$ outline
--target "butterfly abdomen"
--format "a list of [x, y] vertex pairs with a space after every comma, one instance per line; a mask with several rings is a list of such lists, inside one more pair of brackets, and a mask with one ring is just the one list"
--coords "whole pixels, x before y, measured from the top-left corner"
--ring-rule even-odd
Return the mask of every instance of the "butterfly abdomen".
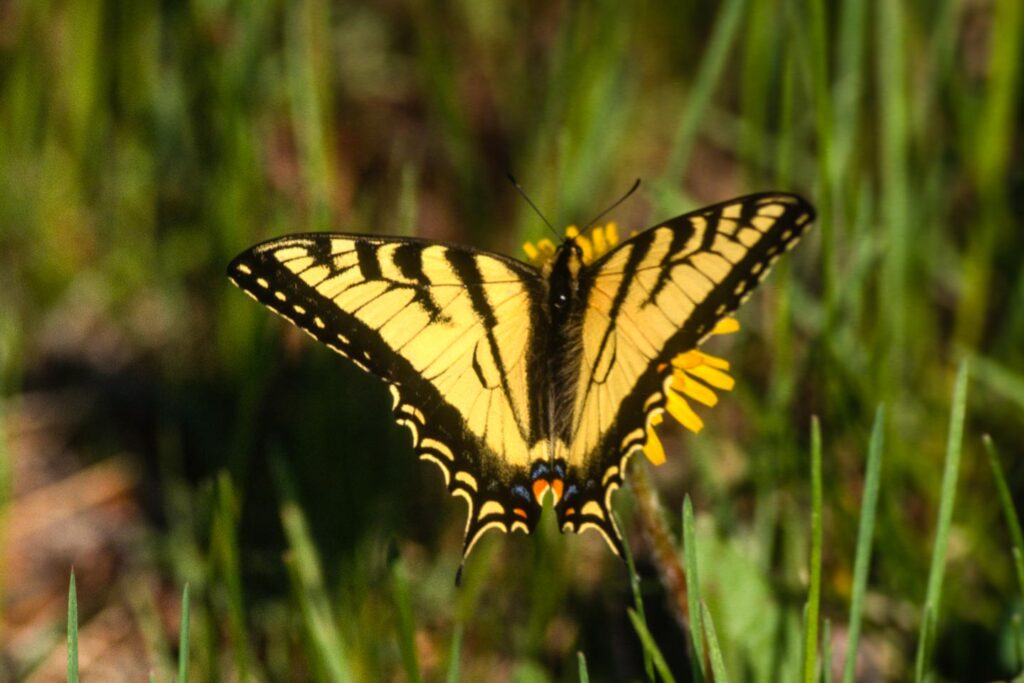
[[579, 274], [583, 266], [581, 250], [570, 239], [560, 246], [547, 277], [548, 290], [547, 303], [547, 316], [550, 322], [550, 330], [546, 353], [547, 375], [550, 379], [550, 421], [552, 437], [567, 443], [571, 439], [572, 409], [575, 393], [579, 385], [579, 374], [582, 360], [580, 352], [582, 347], [582, 319], [586, 304], [580, 296]]

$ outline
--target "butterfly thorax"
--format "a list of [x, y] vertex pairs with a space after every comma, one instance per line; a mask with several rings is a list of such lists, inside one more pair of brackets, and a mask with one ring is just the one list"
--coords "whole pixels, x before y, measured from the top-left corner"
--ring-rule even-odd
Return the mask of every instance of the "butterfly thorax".
[[560, 245], [554, 257], [544, 270], [544, 274], [547, 280], [549, 288], [548, 304], [553, 323], [557, 325], [559, 316], [566, 317], [578, 292], [578, 276], [583, 265], [581, 248], [572, 240], [567, 240]]

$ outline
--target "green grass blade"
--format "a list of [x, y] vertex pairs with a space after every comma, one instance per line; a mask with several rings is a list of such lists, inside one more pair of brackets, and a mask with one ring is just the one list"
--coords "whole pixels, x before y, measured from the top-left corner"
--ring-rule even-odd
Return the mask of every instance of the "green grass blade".
[[1018, 584], [1023, 599], [1024, 597], [1024, 569], [1021, 565], [1020, 558], [1024, 551], [1024, 536], [1013, 499], [1002, 468], [999, 457], [991, 437], [987, 433], [983, 438], [983, 442], [994, 477], [999, 498], [1010, 534], [1012, 543], [1012, 550], [1015, 560], [1015, 567]]
[[692, 642], [692, 663], [694, 680], [699, 682], [705, 680], [706, 676], [704, 657], [704, 643], [702, 622], [700, 589], [697, 554], [695, 523], [691, 499], [687, 494], [684, 499], [682, 520], [684, 559], [684, 566], [686, 577], [688, 610], [690, 622], [689, 629]]
[[747, 0], [727, 0], [723, 4], [711, 35], [691, 92], [688, 98], [675, 136], [671, 155], [666, 166], [664, 176], [668, 183], [676, 184], [685, 172], [701, 124], [705, 121], [707, 110], [716, 86], [720, 82], [727, 58], [734, 45]]
[[864, 488], [858, 532], [855, 560], [845, 666], [843, 676], [843, 683], [854, 683], [856, 658], [862, 621], [867, 581], [870, 564], [880, 482], [880, 473], [885, 431], [885, 414], [884, 405], [880, 404], [877, 408], [869, 445]]
[[922, 624], [919, 639], [918, 653], [915, 664], [915, 683], [922, 683], [926, 680], [925, 675], [925, 663], [927, 655], [922, 656], [922, 652], [930, 652], [934, 634], [935, 624], [935, 614], [930, 606], [926, 606], [922, 616]]
[[79, 678], [78, 671], [79, 664], [78, 651], [78, 611], [76, 585], [74, 572], [72, 568], [69, 585], [68, 596], [67, 627], [67, 677], [68, 683], [77, 683]]
[[[649, 631], [644, 621], [635, 610], [629, 608], [628, 613], [629, 617], [640, 640], [643, 649], [650, 657], [654, 665], [655, 669], [665, 683], [674, 683], [675, 679], [668, 667], [664, 657]], [[649, 680], [654, 680], [653, 676], [649, 676]]]
[[[842, 132], [834, 138], [833, 178], [837, 184], [843, 184], [849, 177], [858, 139], [857, 131], [865, 81], [864, 56], [867, 12], [870, 2], [842, 2], [837, 27], [839, 32], [836, 65], [836, 76], [833, 92], [835, 101], [834, 114], [834, 130]], [[833, 187], [834, 191], [842, 191], [839, 187]], [[837, 195], [835, 201], [840, 201]]]
[[729, 683], [729, 678], [724, 664], [724, 660], [718, 640], [716, 631], [710, 611], [705, 603], [701, 603], [702, 620], [705, 630], [705, 636], [707, 641], [712, 672], [715, 683]]
[[910, 196], [907, 166], [908, 128], [907, 91], [905, 57], [907, 22], [904, 3], [896, 1], [877, 3], [876, 66], [877, 70], [879, 106], [879, 132], [881, 168], [880, 180], [882, 216], [887, 233], [879, 292], [882, 298], [881, 309], [888, 313], [878, 331], [884, 343], [879, 346], [879, 355], [886, 356], [878, 367], [891, 369], [883, 376], [885, 391], [890, 395], [898, 393], [902, 384], [897, 369], [905, 367], [901, 357], [905, 352], [907, 304], [906, 299], [908, 262], [910, 257]]
[[284, 561], [311, 645], [312, 654], [330, 680], [346, 682], [355, 680], [350, 668], [346, 648], [333, 617], [329, 600], [325, 589], [320, 559], [312, 539], [305, 516], [294, 497], [294, 487], [283, 458], [275, 456], [271, 460], [275, 480], [281, 493], [280, 515], [289, 550]]
[[399, 648], [407, 679], [413, 683], [418, 683], [422, 680], [415, 645], [415, 628], [410, 598], [408, 580], [404, 573], [400, 559], [396, 557], [391, 564], [391, 585], [397, 620]]
[[577, 654], [578, 661], [579, 683], [589, 683], [589, 674], [585, 656], [583, 652], [579, 651]]
[[215, 558], [227, 593], [228, 629], [231, 636], [233, 653], [239, 680], [246, 680], [251, 660], [247, 636], [237, 532], [237, 526], [240, 504], [230, 474], [222, 471], [216, 482], [216, 503], [211, 533], [211, 553]]
[[976, 172], [978, 185], [983, 191], [1002, 187], [1001, 179], [1006, 175], [1011, 158], [1013, 146], [1005, 144], [1019, 128], [1020, 122], [1021, 57], [1020, 48], [1024, 25], [1024, 5], [1017, 0], [1000, 0], [995, 2], [990, 53], [989, 74], [984, 101], [976, 130], [978, 138], [974, 147]]
[[832, 91], [829, 80], [830, 53], [828, 47], [826, 10], [828, 3], [824, 0], [815, 0], [810, 3], [809, 25], [813, 91], [819, 179], [815, 201], [818, 211], [817, 223], [821, 234], [822, 254], [822, 265], [826, 303], [830, 309], [835, 306], [837, 277], [837, 255], [832, 206], [833, 176]]
[[463, 636], [463, 626], [461, 621], [456, 623], [453, 630], [452, 639], [449, 656], [448, 669], [446, 680], [447, 683], [459, 683], [460, 677], [460, 672], [461, 652]]
[[187, 683], [188, 677], [189, 651], [189, 638], [190, 604], [189, 585], [186, 581], [183, 591], [181, 605], [181, 620], [179, 636], [178, 671], [178, 683]]
[[983, 356], [975, 355], [970, 359], [972, 377], [990, 390], [1015, 403], [1020, 409], [1024, 410], [1024, 376], [1013, 371], [1003, 365]]
[[832, 683], [832, 669], [831, 629], [830, 620], [825, 619], [823, 623], [821, 646], [820, 675], [820, 680], [824, 683]]
[[956, 378], [953, 395], [945, 461], [942, 482], [935, 543], [930, 567], [924, 608], [925, 626], [918, 644], [915, 668], [915, 681], [923, 681], [925, 669], [931, 657], [931, 644], [938, 618], [949, 536], [955, 500], [962, 446], [963, 429], [966, 409], [968, 368], [966, 359], [961, 364]]
[[822, 557], [822, 464], [820, 423], [815, 415], [812, 419], [811, 440], [811, 476], [812, 496], [810, 580], [805, 626], [803, 676], [804, 683], [814, 683], [818, 653], [818, 637], [820, 609]]
[[[628, 540], [622, 530], [625, 528], [617, 511], [613, 510], [612, 513], [617, 527], [623, 535], [622, 543], [635, 607], [640, 620], [646, 625], [646, 618], [640, 586], [640, 581], [635, 566], [634, 560]], [[645, 671], [649, 680], [653, 678], [653, 660], [645, 648], [643, 651]]]

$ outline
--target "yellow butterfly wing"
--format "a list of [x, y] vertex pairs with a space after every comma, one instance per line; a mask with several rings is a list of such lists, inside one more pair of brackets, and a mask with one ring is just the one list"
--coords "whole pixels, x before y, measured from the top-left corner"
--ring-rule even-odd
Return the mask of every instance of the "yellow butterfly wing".
[[580, 320], [581, 354], [574, 402], [564, 418], [556, 420], [555, 455], [566, 463], [565, 491], [556, 507], [561, 528], [577, 532], [593, 528], [601, 533], [615, 552], [621, 554], [621, 540], [611, 516], [611, 495], [621, 486], [628, 456], [646, 443], [647, 426], [666, 409], [667, 384], [672, 381], [671, 358], [695, 347], [709, 334], [719, 320], [735, 311], [764, 277], [780, 254], [793, 246], [815, 216], [810, 204], [795, 195], [773, 193], [747, 196], [689, 213], [639, 233], [580, 272], [579, 292], [585, 303]]
[[530, 347], [545, 318], [537, 314], [544, 291], [538, 270], [513, 259], [447, 244], [408, 238], [316, 233], [274, 239], [245, 251], [229, 265], [228, 276], [244, 291], [363, 369], [383, 379], [391, 390], [396, 421], [410, 429], [418, 456], [439, 466], [451, 493], [465, 498], [469, 508], [463, 552], [465, 557], [482, 534], [489, 529], [531, 531], [540, 512], [528, 494], [530, 463], [550, 458], [546, 413], [544, 368]]

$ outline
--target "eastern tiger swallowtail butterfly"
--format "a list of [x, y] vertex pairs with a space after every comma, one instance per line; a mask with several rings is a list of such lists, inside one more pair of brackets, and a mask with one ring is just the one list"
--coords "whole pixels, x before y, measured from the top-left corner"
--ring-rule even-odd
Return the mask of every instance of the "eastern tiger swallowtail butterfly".
[[813, 206], [793, 194], [765, 193], [742, 197], [679, 216], [635, 235], [588, 263], [577, 238], [567, 237], [542, 267], [460, 245], [412, 238], [328, 233], [297, 234], [270, 240], [241, 253], [228, 267], [229, 278], [247, 293], [390, 387], [396, 421], [410, 430], [417, 455], [439, 466], [450, 494], [465, 498], [468, 508], [462, 562], [487, 530], [532, 532], [547, 497], [551, 498], [562, 531], [597, 530], [616, 554], [622, 556], [621, 538], [611, 513], [612, 493], [621, 486], [628, 457], [647, 442], [648, 429], [665, 412], [674, 356], [697, 347], [721, 319], [737, 310], [783, 252], [793, 246], [814, 218]]

